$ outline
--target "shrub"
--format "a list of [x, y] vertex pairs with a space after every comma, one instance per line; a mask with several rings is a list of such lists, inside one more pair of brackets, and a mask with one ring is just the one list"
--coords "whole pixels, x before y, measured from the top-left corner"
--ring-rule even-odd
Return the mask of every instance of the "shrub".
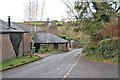
[[102, 40], [97, 44], [99, 45], [96, 45], [92, 42], [88, 44], [87, 45], [84, 49], [83, 52], [84, 52], [86, 56], [93, 55], [95, 55], [99, 57], [108, 58], [114, 58], [112, 57], [117, 58], [118, 56], [119, 50], [119, 46], [120, 38], [116, 37], [112, 38], [110, 38], [103, 40]]
[[92, 35], [91, 34], [91, 39], [95, 41], [99, 41], [103, 39], [102, 38], [101, 34], [97, 33], [96, 33]]
[[98, 51], [99, 55], [105, 58], [109, 58], [118, 56], [118, 49], [119, 45], [118, 41], [120, 41], [119, 38], [109, 38], [104, 40], [103, 40], [98, 43]]
[[66, 40], [71, 41], [73, 39], [69, 36], [65, 35], [62, 35], [58, 36]]
[[47, 51], [46, 48], [40, 48], [40, 52], [39, 50], [40, 53], [45, 53]]
[[83, 53], [84, 52], [86, 56], [91, 55], [97, 54], [96, 53], [97, 48], [93, 43], [89, 43], [85, 45], [87, 46], [84, 47]]
[[48, 51], [48, 46], [46, 45], [42, 45], [39, 50], [40, 53], [44, 53]]

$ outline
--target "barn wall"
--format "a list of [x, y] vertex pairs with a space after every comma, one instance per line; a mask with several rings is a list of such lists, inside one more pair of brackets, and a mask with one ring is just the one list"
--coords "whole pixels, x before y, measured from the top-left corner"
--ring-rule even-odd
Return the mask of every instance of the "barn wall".
[[[2, 55], [2, 61], [7, 60], [7, 59], [15, 58], [16, 56], [12, 45], [12, 43], [11, 44], [10, 37], [9, 37], [9, 34], [0, 34], [2, 37], [0, 37], [0, 40], [2, 40], [2, 44], [0, 43], [0, 45], [2, 45], [2, 52], [0, 52], [0, 55]], [[2, 39], [1, 39], [2, 38]]]
[[[69, 50], [69, 46], [68, 43], [66, 48], [66, 43], [62, 43], [64, 44], [58, 44], [58, 50], [62, 50], [65, 51]], [[54, 50], [54, 43], [50, 43], [52, 44], [41, 44], [40, 48], [41, 46], [41, 48], [45, 45], [49, 46], [48, 47], [48, 50]]]
[[66, 43], [62, 43], [64, 44], [58, 44], [58, 46], [59, 50], [68, 51], [69, 49], [69, 47], [68, 42], [66, 47]]
[[[7, 59], [15, 58], [16, 57], [15, 52], [13, 48], [13, 46], [10, 39], [9, 34], [0, 34], [1, 38], [0, 36], [1, 43], [0, 44], [1, 45], [3, 46], [0, 46], [1, 51], [0, 52], [0, 58], [2, 58], [2, 61], [9, 60]], [[25, 33], [24, 32], [23, 37], [20, 44], [19, 51], [19, 55], [17, 56], [21, 56], [25, 53], [26, 55], [28, 52], [28, 44], [31, 40], [31, 35], [27, 33]]]
[[2, 35], [0, 33], [0, 62], [2, 62]]
[[48, 50], [54, 50], [53, 44], [48, 44]]
[[24, 33], [23, 38], [23, 52], [24, 54], [28, 54], [28, 52], [29, 42], [32, 41], [32, 34], [30, 33]]
[[19, 49], [19, 55], [17, 56], [23, 56], [23, 38], [22, 38]]
[[46, 45], [49, 51], [50, 50], [54, 50], [53, 44], [40, 44], [40, 48], [42, 48]]

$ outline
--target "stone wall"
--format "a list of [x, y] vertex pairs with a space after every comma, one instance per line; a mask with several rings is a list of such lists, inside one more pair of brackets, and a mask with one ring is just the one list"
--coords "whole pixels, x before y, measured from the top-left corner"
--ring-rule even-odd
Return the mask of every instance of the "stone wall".
[[28, 54], [28, 52], [29, 42], [32, 41], [32, 34], [30, 33], [24, 33], [23, 38], [23, 52], [24, 54]]
[[53, 44], [48, 44], [48, 50], [54, 50]]
[[[58, 44], [58, 50], [62, 50], [65, 51], [69, 50], [69, 44], [67, 43], [68, 44], [64, 43], [60, 43], [62, 44]], [[40, 48], [41, 46], [41, 48], [45, 45], [47, 45], [49, 51], [50, 50], [54, 50], [54, 43], [52, 44], [41, 44]], [[66, 47], [66, 45], [67, 45], [67, 46]]]
[[19, 55], [17, 56], [23, 56], [24, 53], [23, 52], [24, 48], [23, 50], [23, 38], [22, 38], [19, 49]]
[[68, 51], [69, 50], [69, 46], [68, 43], [61, 43], [63, 44], [58, 44], [58, 46], [59, 50]]
[[71, 42], [71, 48], [82, 48], [83, 47], [82, 44], [75, 42]]
[[0, 33], [0, 62], [2, 62], [2, 35]]
[[[6, 33], [2, 34], [0, 34], [1, 38], [0, 36], [1, 43], [0, 44], [1, 45], [3, 46], [0, 46], [0, 49], [3, 51], [0, 51], [0, 57], [2, 57], [2, 61], [3, 61], [14, 58], [16, 57], [14, 49], [10, 39], [10, 37], [8, 33], [4, 34]], [[19, 55], [17, 56], [23, 56], [23, 54], [27, 54], [28, 52], [28, 43], [31, 41], [32, 37], [31, 39], [31, 34], [27, 33], [24, 33], [22, 37], [22, 38], [19, 48]]]
[[[0, 34], [2, 37], [0, 37], [1, 41], [2, 40], [2, 44], [1, 43], [0, 45], [2, 45], [2, 52], [1, 51], [0, 55], [2, 55], [2, 61], [9, 59], [14, 58], [16, 57], [12, 44], [10, 40], [9, 34]], [[2, 38], [2, 39], [1, 39], [1, 38]]]

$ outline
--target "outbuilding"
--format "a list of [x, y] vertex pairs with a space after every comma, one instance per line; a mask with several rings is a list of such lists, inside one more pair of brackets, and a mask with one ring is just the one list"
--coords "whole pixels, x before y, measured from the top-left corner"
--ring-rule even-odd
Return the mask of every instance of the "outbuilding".
[[1, 41], [0, 46], [1, 52], [0, 50], [0, 55], [2, 59], [2, 61], [3, 61], [13, 58], [23, 55], [23, 41], [22, 37], [24, 32], [24, 30], [23, 30], [19, 27], [13, 23], [10, 23], [10, 19], [8, 17], [9, 22], [8, 20], [8, 23], [4, 22], [5, 21], [0, 20], [0, 41], [1, 39], [0, 43]]
[[45, 47], [43, 46], [47, 47], [48, 50], [55, 50], [53, 49], [65, 51], [69, 50], [69, 41], [63, 39], [57, 36], [50, 33], [44, 32], [39, 32], [35, 34], [34, 39], [35, 52], [38, 52], [40, 48]]
[[10, 21], [10, 17], [8, 17], [8, 22], [4, 22], [3, 20], [0, 20], [0, 41], [1, 39], [0, 44], [0, 58], [2, 58], [1, 60], [3, 61], [14, 58], [25, 55], [29, 55], [29, 46], [30, 48], [29, 44], [32, 40], [34, 33], [34, 27], [26, 24], [18, 24]]

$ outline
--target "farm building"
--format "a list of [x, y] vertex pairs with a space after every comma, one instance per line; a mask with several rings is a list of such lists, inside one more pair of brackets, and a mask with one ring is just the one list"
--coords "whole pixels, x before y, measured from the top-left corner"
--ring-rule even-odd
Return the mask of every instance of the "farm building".
[[17, 25], [24, 30], [23, 39], [23, 51], [25, 52], [23, 52], [26, 56], [29, 52], [29, 44], [32, 40], [34, 35], [35, 29], [36, 28], [32, 26], [27, 24], [18, 24], [17, 22], [16, 26]]
[[0, 56], [2, 56], [2, 61], [3, 61], [13, 58], [24, 55], [24, 54], [28, 54], [28, 50], [29, 46], [28, 44], [32, 39], [31, 35], [32, 33], [31, 34], [28, 27], [27, 29], [27, 25], [25, 30], [25, 26], [21, 25], [21, 26], [15, 23], [10, 21], [10, 16], [8, 19], [8, 22], [3, 22], [5, 21], [0, 20], [0, 40], [2, 40], [0, 44], [1, 45], [0, 47], [1, 51], [0, 52]]
[[22, 44], [23, 44], [22, 40], [22, 36], [24, 32], [23, 30], [14, 24], [9, 24], [11, 23], [8, 24], [5, 22], [1, 20], [0, 21], [0, 37], [1, 35], [0, 40], [2, 40], [2, 44], [1, 42], [0, 45], [2, 45], [0, 49], [2, 49], [0, 52], [1, 57], [2, 55], [2, 61], [12, 58], [14, 58], [23, 54], [23, 48]]
[[68, 41], [61, 38], [50, 33], [42, 32], [38, 32], [40, 33], [36, 33], [34, 37], [34, 40], [35, 52], [38, 52], [39, 49], [45, 46], [46, 46], [48, 50], [54, 50], [54, 49], [66, 51], [67, 50], [69, 50], [69, 42]]

